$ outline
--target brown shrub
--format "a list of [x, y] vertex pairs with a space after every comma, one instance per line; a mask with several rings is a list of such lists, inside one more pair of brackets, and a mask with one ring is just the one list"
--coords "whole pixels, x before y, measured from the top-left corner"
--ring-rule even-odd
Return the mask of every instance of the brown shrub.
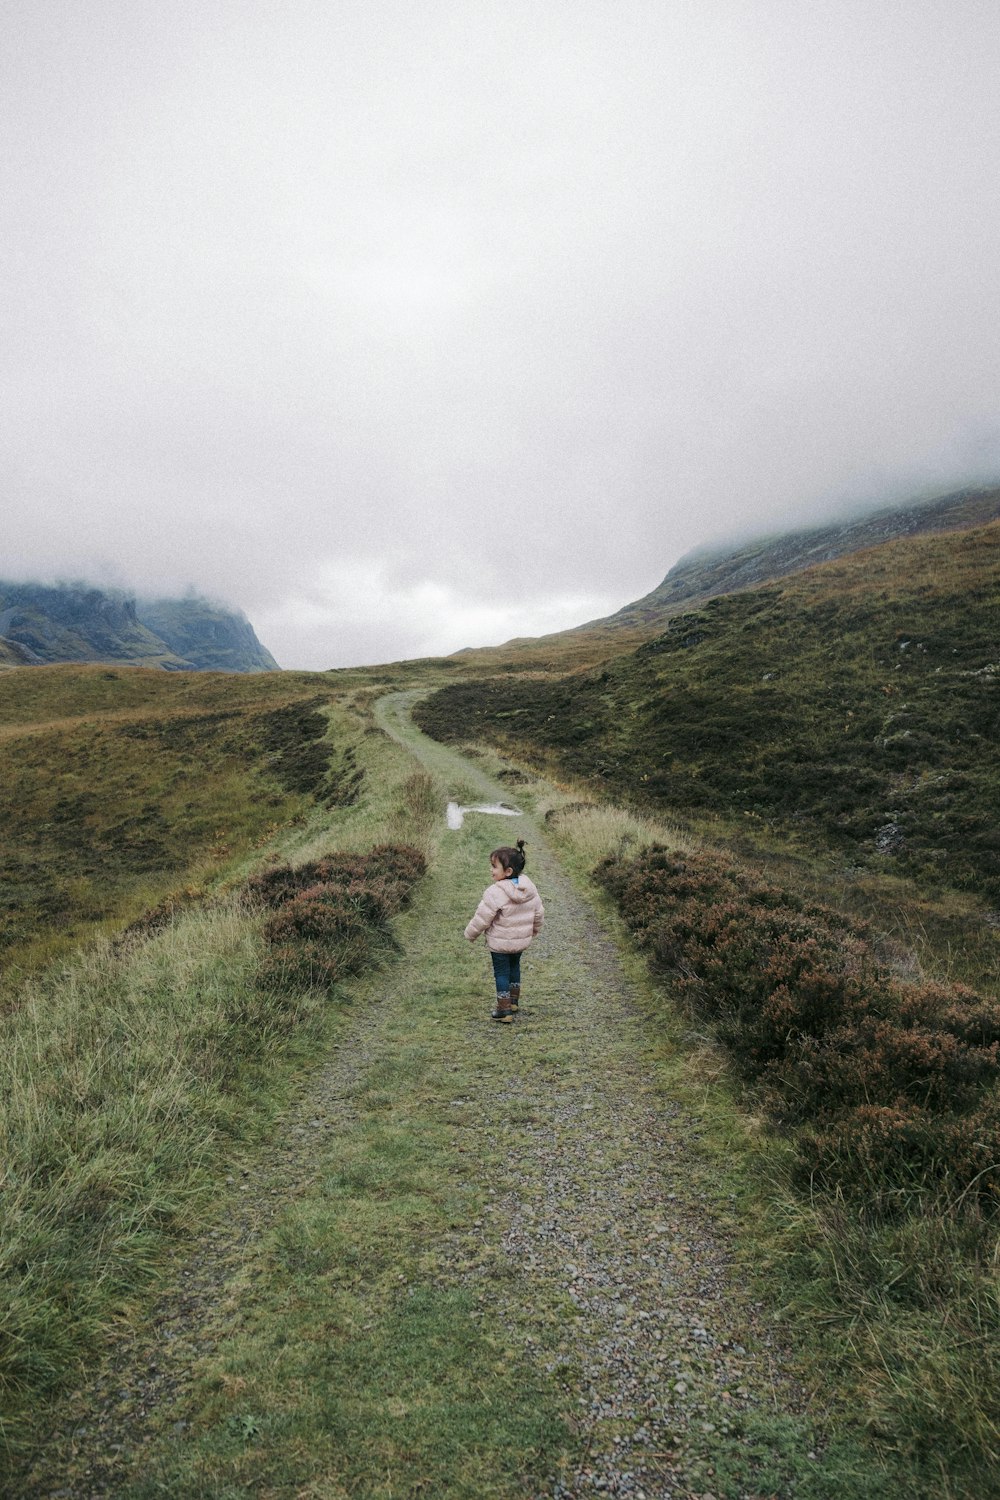
[[823, 1039], [805, 1038], [782, 1059], [771, 1064], [767, 1072], [768, 1094], [773, 1113], [784, 1121], [822, 1119], [863, 1104], [904, 1108], [911, 1104], [943, 1114], [972, 1108], [984, 1087], [997, 1075], [997, 1049], [970, 1046], [948, 1033], [924, 1027], [906, 1027], [893, 1020], [866, 1017], [861, 1023], [844, 1026], [827, 1034]]
[[279, 866], [252, 877], [246, 882], [247, 891], [267, 906], [279, 907], [306, 890], [319, 885], [358, 885], [364, 883], [383, 886], [394, 910], [402, 910], [410, 899], [410, 886], [422, 877], [426, 870], [426, 862], [421, 852], [412, 846], [391, 844], [377, 846], [365, 855], [339, 851], [296, 867]]
[[330, 943], [360, 939], [364, 940], [372, 925], [359, 905], [345, 889], [318, 886], [310, 888], [288, 902], [266, 921], [264, 928], [265, 939], [272, 944], [281, 944], [298, 939]]
[[992, 1203], [998, 1199], [1000, 1105], [983, 1096], [1000, 1075], [1000, 1005], [961, 986], [900, 984], [878, 960], [864, 927], [841, 914], [774, 885], [752, 869], [711, 851], [681, 856], [656, 846], [634, 858], [605, 860], [594, 874], [619, 903], [624, 918], [655, 963], [671, 972], [676, 991], [693, 1011], [710, 1022], [745, 1077], [763, 1082], [763, 1098], [775, 1120], [800, 1127], [800, 1160], [805, 1178], [868, 1195], [873, 1205], [893, 1209], [917, 1182], [932, 1181], [960, 1192], [975, 1183], [979, 1200]]
[[248, 889], [272, 911], [262, 930], [270, 948], [259, 975], [263, 986], [279, 993], [330, 986], [360, 971], [392, 940], [388, 926], [391, 916], [410, 903], [414, 883], [424, 874], [427, 865], [421, 852], [409, 845], [379, 845], [363, 856], [341, 851], [294, 868], [286, 866], [265, 872], [248, 882]]
[[802, 1134], [799, 1141], [799, 1179], [865, 1196], [867, 1213], [875, 1216], [901, 1212], [912, 1206], [919, 1207], [928, 1188], [954, 1206], [973, 1201], [989, 1213], [1000, 1207], [1000, 1102], [990, 1097], [972, 1114], [942, 1115], [908, 1102], [895, 1105], [864, 1104], [850, 1110], [821, 1130]]
[[941, 1156], [942, 1137], [929, 1112], [914, 1105], [883, 1105], [863, 1104], [848, 1112], [821, 1131], [803, 1133], [799, 1140], [800, 1179], [849, 1191], [878, 1195], [882, 1209], [887, 1206], [886, 1193], [925, 1186], [944, 1166]]
[[259, 974], [259, 982], [262, 988], [273, 993], [291, 995], [314, 988], [328, 989], [355, 971], [345, 965], [341, 953], [337, 950], [316, 942], [302, 940], [273, 945], [264, 957]]

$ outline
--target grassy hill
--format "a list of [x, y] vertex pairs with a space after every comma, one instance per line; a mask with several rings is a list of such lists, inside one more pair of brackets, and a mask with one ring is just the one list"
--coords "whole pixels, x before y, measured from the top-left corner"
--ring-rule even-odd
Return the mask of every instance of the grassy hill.
[[1000, 519], [1000, 488], [964, 490], [901, 506], [896, 505], [836, 522], [756, 537], [737, 545], [698, 549], [681, 559], [652, 593], [630, 604], [602, 623], [631, 626], [658, 622], [667, 613], [675, 613], [717, 595], [738, 592], [900, 538], [968, 529]]
[[422, 705], [417, 717], [427, 731], [445, 740], [486, 740], [561, 769], [632, 805], [763, 822], [790, 838], [834, 846], [849, 863], [917, 876], [930, 888], [951, 885], [1000, 906], [1000, 785], [995, 771], [1000, 732], [1000, 524], [957, 533], [898, 539], [759, 588], [716, 598], [670, 619], [668, 628], [624, 655], [559, 678], [506, 674], [448, 685]]
[[454, 657], [468, 673], [527, 670], [563, 672], [613, 659], [662, 631], [673, 617], [703, 605], [711, 598], [755, 588], [813, 566], [872, 549], [894, 539], [965, 530], [1000, 519], [1000, 487], [968, 489], [823, 525], [756, 537], [739, 543], [694, 550], [679, 561], [653, 591], [609, 616], [568, 630], [537, 638], [512, 640], [500, 646], [465, 650]]
[[245, 857], [255, 846], [318, 804], [351, 797], [357, 774], [350, 751], [333, 737], [325, 710], [332, 697], [321, 677], [305, 674], [238, 676], [65, 665], [0, 673], [0, 954], [8, 971], [73, 947], [93, 931], [114, 929], [167, 899], [178, 901]]

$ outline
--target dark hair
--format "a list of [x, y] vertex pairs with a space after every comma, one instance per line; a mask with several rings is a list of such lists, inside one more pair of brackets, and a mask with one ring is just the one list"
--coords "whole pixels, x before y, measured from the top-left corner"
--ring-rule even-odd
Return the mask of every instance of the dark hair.
[[490, 856], [491, 862], [497, 860], [503, 869], [511, 869], [514, 876], [520, 875], [525, 866], [525, 841], [522, 839], [517, 841], [517, 846], [512, 848], [505, 846], [495, 849]]

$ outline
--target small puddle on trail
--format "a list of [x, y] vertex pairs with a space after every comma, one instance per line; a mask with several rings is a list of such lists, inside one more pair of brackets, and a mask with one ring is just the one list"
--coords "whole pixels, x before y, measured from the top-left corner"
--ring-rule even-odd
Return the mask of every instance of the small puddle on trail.
[[448, 829], [459, 830], [463, 825], [465, 814], [471, 812], [514, 817], [523, 816], [522, 811], [504, 804], [486, 804], [462, 806], [453, 800], [447, 804], [446, 815]]

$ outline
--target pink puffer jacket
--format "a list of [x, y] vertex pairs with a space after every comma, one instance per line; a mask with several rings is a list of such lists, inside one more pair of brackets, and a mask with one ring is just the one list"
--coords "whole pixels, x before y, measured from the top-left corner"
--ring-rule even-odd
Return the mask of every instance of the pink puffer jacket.
[[497, 952], [519, 952], [524, 950], [541, 929], [544, 921], [544, 908], [537, 890], [530, 878], [520, 875], [516, 886], [510, 878], [492, 883], [485, 892], [472, 919], [465, 930], [465, 937], [471, 942], [485, 931], [488, 949]]

